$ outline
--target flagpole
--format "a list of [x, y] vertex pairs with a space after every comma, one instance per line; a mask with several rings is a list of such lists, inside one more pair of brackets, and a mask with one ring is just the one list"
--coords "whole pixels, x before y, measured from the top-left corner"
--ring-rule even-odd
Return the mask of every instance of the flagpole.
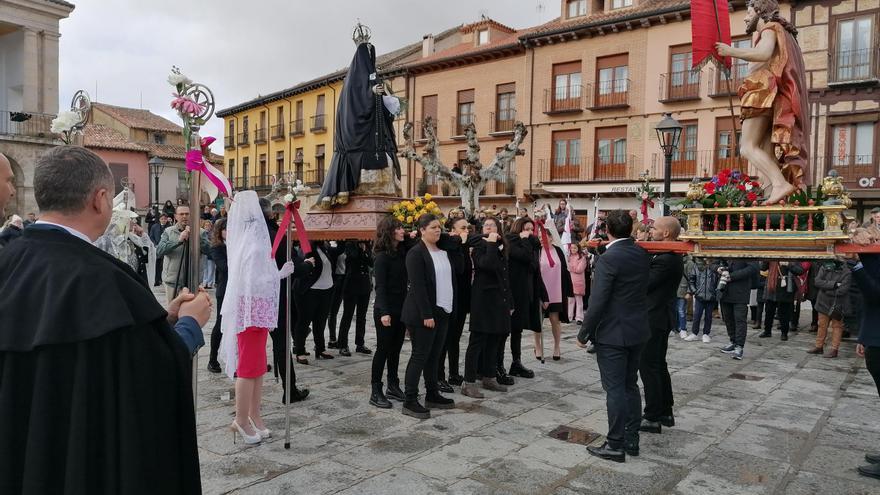
[[[730, 81], [730, 70], [722, 62], [721, 67], [725, 78], [728, 102], [732, 125], [733, 125], [731, 135], [731, 155], [734, 156], [737, 151], [737, 142], [736, 131], [737, 127], [736, 118], [733, 106], [731, 82]], [[718, 12], [717, 0], [712, 0], [713, 4], [713, 12], [715, 17], [717, 30], [719, 38], [719, 42], [721, 42], [722, 34]]]

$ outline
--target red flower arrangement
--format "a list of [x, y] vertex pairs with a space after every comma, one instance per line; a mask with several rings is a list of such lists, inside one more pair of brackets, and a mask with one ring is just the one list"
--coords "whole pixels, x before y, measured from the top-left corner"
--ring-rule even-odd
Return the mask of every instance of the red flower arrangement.
[[711, 207], [717, 205], [721, 207], [736, 206], [742, 203], [751, 204], [758, 199], [761, 188], [760, 182], [737, 170], [724, 169], [711, 179], [703, 184], [705, 195], [703, 202], [704, 206]]

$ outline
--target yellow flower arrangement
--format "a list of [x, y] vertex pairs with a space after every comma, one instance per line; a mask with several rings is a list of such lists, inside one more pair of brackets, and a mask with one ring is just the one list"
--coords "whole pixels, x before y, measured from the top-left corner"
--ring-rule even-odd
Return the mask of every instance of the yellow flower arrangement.
[[431, 194], [427, 194], [422, 197], [413, 198], [412, 200], [406, 199], [392, 205], [390, 209], [391, 215], [403, 224], [405, 229], [410, 230], [416, 228], [416, 224], [420, 218], [427, 214], [433, 215], [440, 219], [441, 223], [445, 220], [439, 207], [432, 199]]

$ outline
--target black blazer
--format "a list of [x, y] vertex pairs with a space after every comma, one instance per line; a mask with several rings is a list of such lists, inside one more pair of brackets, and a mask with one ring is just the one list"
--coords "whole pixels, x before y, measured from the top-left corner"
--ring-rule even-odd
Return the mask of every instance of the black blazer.
[[855, 283], [860, 289], [863, 297], [862, 314], [858, 342], [867, 347], [880, 347], [880, 281], [880, 254], [862, 254], [858, 255], [863, 267], [852, 272]]
[[476, 240], [471, 253], [474, 271], [471, 300], [471, 307], [479, 309], [471, 313], [470, 320], [470, 331], [495, 334], [506, 334], [510, 332], [510, 313], [514, 308], [514, 303], [510, 288], [510, 280], [508, 272], [508, 261], [504, 254], [499, 248], [500, 243], [488, 242], [485, 238], [481, 237]]
[[[401, 319], [409, 327], [423, 327], [423, 320], [435, 318], [436, 298], [436, 281], [433, 261], [430, 253], [424, 242], [420, 242], [410, 250], [406, 257], [406, 266], [408, 281], [408, 288], [406, 297], [404, 301]], [[453, 314], [456, 308], [456, 276], [454, 266], [451, 270], [453, 293]], [[446, 251], [441, 252], [448, 256]]]
[[342, 284], [343, 294], [357, 295], [355, 294], [369, 294], [372, 288], [371, 279], [371, 270], [374, 260], [369, 248], [361, 250], [356, 241], [347, 241], [344, 247], [345, 257], [345, 273]]
[[730, 279], [722, 296], [720, 302], [724, 303], [739, 304], [748, 304], [754, 274], [758, 272], [758, 267], [756, 263], [742, 260], [733, 260], [729, 262], [728, 270], [730, 274]]
[[651, 256], [648, 284], [648, 299], [649, 325], [652, 330], [668, 332], [676, 326], [673, 322], [677, 321], [675, 305], [678, 287], [683, 275], [683, 260], [682, 255], [674, 253], [659, 253]]
[[[635, 346], [645, 342], [651, 337], [648, 323], [647, 286], [646, 281], [650, 268], [650, 259], [645, 250], [635, 244], [632, 238], [624, 238], [613, 244], [598, 259], [593, 270], [591, 294], [583, 325], [577, 338], [582, 342], [590, 340], [600, 344], [619, 346]], [[680, 281], [680, 277], [674, 280], [676, 286]]]

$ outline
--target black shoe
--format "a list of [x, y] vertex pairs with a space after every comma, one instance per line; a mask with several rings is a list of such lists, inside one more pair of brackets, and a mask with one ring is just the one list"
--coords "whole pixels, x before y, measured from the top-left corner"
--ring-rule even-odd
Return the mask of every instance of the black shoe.
[[592, 455], [596, 457], [621, 463], [625, 462], [625, 457], [626, 455], [624, 450], [613, 449], [609, 447], [607, 441], [601, 447], [588, 446], [587, 451]]
[[662, 432], [662, 426], [660, 422], [656, 421], [651, 421], [643, 418], [639, 427], [639, 431], [651, 433], [656, 433], [658, 434]]
[[535, 377], [535, 372], [523, 366], [520, 360], [515, 360], [511, 365], [509, 372], [510, 376], [516, 376], [524, 378], [531, 379]]
[[515, 379], [507, 374], [503, 367], [499, 367], [496, 371], [496, 381], [500, 384], [507, 386], [514, 385], [515, 383]]
[[355, 352], [368, 355], [372, 354], [372, 351], [364, 346], [356, 346], [356, 350]]
[[864, 476], [880, 479], [880, 464], [870, 464], [866, 466], [861, 466], [857, 468], [858, 473]]
[[383, 384], [381, 382], [371, 383], [372, 389], [370, 398], [369, 403], [374, 406], [379, 408], [388, 409], [392, 408], [392, 404], [385, 396], [382, 391]]
[[637, 457], [639, 456], [639, 445], [636, 443], [626, 443], [624, 447], [625, 453], [630, 456]]
[[870, 454], [865, 454], [865, 459], [868, 463], [875, 464], [880, 464], [880, 453], [868, 453]]
[[402, 411], [403, 414], [419, 419], [429, 419], [431, 416], [430, 411], [424, 407], [416, 400], [414, 401], [408, 401], [403, 404]]
[[788, 341], [788, 335], [786, 334], [782, 334], [780, 338], [781, 341]]
[[220, 365], [217, 361], [211, 362], [209, 361], [208, 365], [207, 366], [207, 370], [212, 373], [221, 373], [222, 370]]
[[771, 333], [767, 332], [763, 332], [757, 336], [760, 338], [769, 338], [772, 336]]
[[385, 394], [386, 398], [403, 402], [405, 401], [405, 396], [403, 392], [400, 388], [398, 383], [389, 383], [386, 389]]
[[[292, 398], [292, 402], [299, 402], [305, 400], [309, 395], [310, 391], [307, 389], [298, 389], [294, 387], [291, 394]], [[282, 395], [282, 404], [287, 404], [285, 392]]]
[[455, 407], [455, 403], [453, 399], [451, 399], [444, 397], [438, 392], [428, 392], [425, 397], [425, 404], [426, 408], [441, 409], [450, 409]]
[[464, 379], [462, 375], [456, 374], [452, 375], [452, 373], [447, 381], [448, 385], [460, 386], [464, 381]]
[[351, 352], [349, 351], [348, 347], [343, 347], [339, 349], [339, 355], [342, 356], [349, 357], [351, 356]]
[[736, 347], [734, 343], [730, 343], [729, 345], [721, 349], [720, 352], [727, 354], [730, 354], [734, 352], [735, 348]]
[[332, 349], [336, 349], [338, 346], [338, 344], [336, 340], [330, 340], [327, 344], [327, 348]]
[[439, 380], [438, 383], [439, 387], [438, 387], [440, 392], [448, 393], [452, 393], [455, 391], [454, 390], [450, 384], [444, 380]]
[[658, 418], [658, 422], [663, 426], [668, 427], [674, 427], [675, 423], [674, 416], [670, 414], [671, 415], [665, 416], [661, 416]]
[[334, 356], [325, 351], [320, 353], [316, 352], [315, 358], [319, 360], [321, 359], [330, 360], [334, 359]]

